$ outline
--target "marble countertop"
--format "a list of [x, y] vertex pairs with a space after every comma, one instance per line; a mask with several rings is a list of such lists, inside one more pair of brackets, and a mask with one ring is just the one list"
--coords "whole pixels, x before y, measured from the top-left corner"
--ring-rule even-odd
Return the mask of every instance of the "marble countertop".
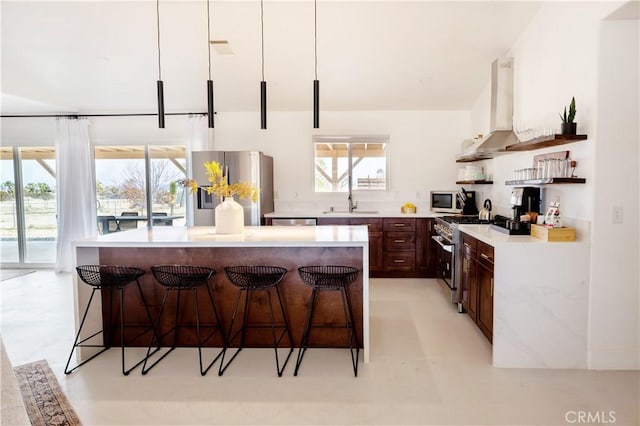
[[445, 215], [442, 213], [435, 213], [428, 210], [422, 211], [415, 213], [402, 213], [398, 210], [364, 210], [360, 211], [356, 210], [352, 213], [345, 211], [338, 211], [329, 213], [325, 213], [321, 210], [291, 211], [278, 211], [265, 214], [265, 217], [272, 218], [337, 218], [350, 217], [361, 218], [365, 217], [370, 218], [432, 218]]
[[364, 246], [368, 245], [368, 232], [366, 226], [349, 226], [293, 227], [279, 226], [245, 227], [243, 234], [216, 234], [215, 227], [165, 227], [157, 226], [152, 228], [141, 228], [98, 236], [74, 242], [75, 247], [236, 247], [308, 247]]
[[579, 241], [563, 242], [550, 242], [537, 238], [532, 237], [528, 235], [510, 235], [494, 230], [488, 225], [474, 225], [470, 224], [462, 225], [457, 226], [459, 230], [473, 237], [490, 245], [494, 246], [502, 244], [511, 244], [515, 243], [526, 244], [541, 244], [548, 245], [571, 244], [576, 244], [581, 242]]

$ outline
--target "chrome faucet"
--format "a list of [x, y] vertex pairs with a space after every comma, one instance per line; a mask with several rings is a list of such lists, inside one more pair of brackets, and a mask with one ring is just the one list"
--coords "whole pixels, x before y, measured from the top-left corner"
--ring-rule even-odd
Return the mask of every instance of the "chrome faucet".
[[349, 192], [348, 201], [348, 210], [350, 213], [357, 209], [357, 201], [353, 202], [353, 197], [351, 191]]

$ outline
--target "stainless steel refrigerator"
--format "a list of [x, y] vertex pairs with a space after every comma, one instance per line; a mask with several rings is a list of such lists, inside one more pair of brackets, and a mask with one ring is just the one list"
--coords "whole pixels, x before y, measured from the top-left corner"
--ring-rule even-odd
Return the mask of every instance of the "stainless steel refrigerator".
[[[258, 202], [254, 203], [248, 199], [235, 199], [244, 206], [245, 226], [257, 226], [264, 223], [264, 214], [274, 212], [273, 169], [273, 158], [257, 151], [192, 151], [192, 160], [193, 177], [201, 186], [205, 186], [208, 181], [204, 166], [204, 162], [217, 161], [223, 167], [223, 171], [228, 170], [228, 179], [230, 184], [242, 181], [250, 183], [260, 189]], [[207, 194], [206, 190], [199, 189], [194, 200], [194, 226], [211, 226], [215, 225], [214, 209], [220, 201], [214, 194]]]

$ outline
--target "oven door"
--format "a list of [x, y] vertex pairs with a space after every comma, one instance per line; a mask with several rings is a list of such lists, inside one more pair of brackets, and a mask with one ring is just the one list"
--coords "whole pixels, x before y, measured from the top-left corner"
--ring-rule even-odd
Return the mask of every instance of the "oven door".
[[455, 245], [450, 243], [443, 236], [432, 236], [432, 239], [438, 244], [437, 255], [437, 277], [441, 279], [451, 293], [452, 302], [455, 295], [454, 274], [455, 250]]

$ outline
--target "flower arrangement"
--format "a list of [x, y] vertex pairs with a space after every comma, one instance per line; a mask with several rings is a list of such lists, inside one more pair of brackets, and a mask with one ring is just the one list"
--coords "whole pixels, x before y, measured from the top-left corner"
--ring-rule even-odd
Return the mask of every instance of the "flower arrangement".
[[259, 189], [247, 182], [240, 182], [229, 185], [227, 176], [223, 174], [222, 168], [219, 163], [215, 161], [205, 162], [204, 166], [207, 174], [208, 186], [201, 187], [194, 179], [185, 179], [181, 182], [185, 187], [189, 187], [192, 193], [196, 192], [199, 186], [209, 194], [213, 194], [222, 199], [228, 197], [232, 197], [235, 195], [242, 199], [250, 198], [253, 202], [258, 202]]

